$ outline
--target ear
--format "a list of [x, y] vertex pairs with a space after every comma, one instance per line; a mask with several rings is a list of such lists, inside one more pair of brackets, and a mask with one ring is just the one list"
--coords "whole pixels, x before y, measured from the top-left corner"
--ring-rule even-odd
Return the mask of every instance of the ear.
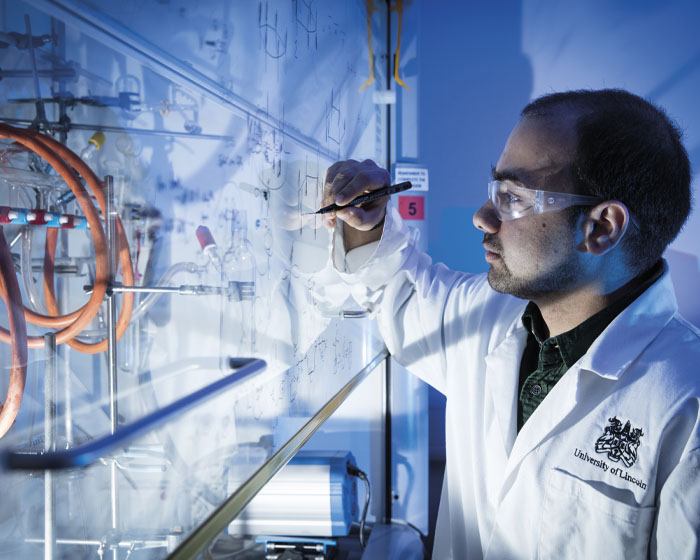
[[585, 235], [584, 244], [588, 252], [597, 256], [603, 255], [618, 245], [625, 233], [629, 224], [629, 212], [624, 203], [614, 200], [608, 200], [593, 207], [589, 212], [585, 224]]

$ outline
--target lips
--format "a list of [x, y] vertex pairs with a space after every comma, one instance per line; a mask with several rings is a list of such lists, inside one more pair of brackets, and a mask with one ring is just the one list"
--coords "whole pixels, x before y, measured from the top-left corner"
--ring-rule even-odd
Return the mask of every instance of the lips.
[[501, 255], [502, 248], [498, 242], [498, 240], [493, 238], [491, 239], [485, 239], [482, 245], [486, 251], [485, 260], [490, 263], [500, 260], [502, 258]]
[[493, 253], [494, 254], [500, 256], [500, 253], [494, 248], [485, 244], [483, 244], [484, 249], [489, 253]]
[[483, 240], [482, 245], [485, 250], [489, 253], [491, 253], [500, 257], [503, 250], [502, 246], [499, 239], [493, 234], [485, 234]]

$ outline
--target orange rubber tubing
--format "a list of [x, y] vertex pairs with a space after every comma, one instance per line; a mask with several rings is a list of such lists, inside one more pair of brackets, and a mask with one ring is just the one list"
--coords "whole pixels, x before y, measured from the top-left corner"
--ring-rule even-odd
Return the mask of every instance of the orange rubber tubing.
[[[69, 314], [60, 315], [55, 297], [53, 283], [53, 254], [56, 245], [57, 229], [48, 228], [44, 263], [50, 265], [44, 276], [44, 290], [47, 308], [50, 315], [44, 315], [25, 308], [25, 317], [30, 323], [51, 328], [61, 328], [56, 333], [56, 344], [67, 342], [71, 347], [86, 353], [99, 353], [107, 349], [107, 339], [91, 344], [71, 340], [88, 325], [97, 313], [106, 293], [108, 277], [108, 262], [106, 242], [101, 222], [92, 201], [73, 169], [81, 174], [91, 189], [104, 215], [106, 214], [106, 202], [101, 183], [89, 167], [74, 153], [51, 137], [29, 130], [18, 129], [0, 122], [0, 137], [9, 137], [41, 156], [60, 174], [74, 194], [87, 219], [93, 239], [96, 255], [96, 271], [93, 293], [85, 305]], [[133, 285], [133, 268], [128, 245], [121, 221], [117, 220], [117, 236], [119, 243], [119, 252], [124, 286]], [[121, 311], [117, 324], [117, 338], [121, 338], [128, 325], [133, 305], [133, 293], [126, 292], [123, 297]], [[28, 348], [42, 348], [44, 343], [43, 337], [28, 337]], [[0, 328], [0, 340], [7, 343], [12, 342], [7, 330]], [[1, 296], [6, 300], [5, 293], [1, 291]]]
[[[83, 177], [92, 191], [106, 219], [106, 202], [101, 182], [87, 165], [69, 149], [49, 136], [33, 131], [16, 128], [0, 122], [0, 138], [9, 138], [41, 156], [59, 173], [73, 193], [87, 220], [95, 249], [95, 283], [92, 294], [86, 304], [71, 313], [60, 315], [56, 301], [53, 284], [54, 262], [58, 230], [54, 228], [47, 228], [44, 258], [44, 294], [47, 310], [52, 315], [42, 315], [24, 307], [9, 247], [0, 226], [0, 296], [5, 302], [9, 317], [9, 330], [0, 327], [0, 340], [12, 345], [10, 381], [5, 402], [0, 408], [0, 438], [10, 429], [17, 415], [22, 398], [27, 374], [27, 348], [44, 348], [44, 338], [35, 336], [28, 337], [25, 319], [35, 325], [61, 329], [56, 332], [56, 344], [65, 342], [75, 349], [87, 353], [94, 354], [107, 350], [107, 338], [91, 345], [74, 339], [95, 317], [104, 299], [109, 279], [109, 271], [106, 240], [100, 219], [88, 193], [78, 178], [76, 171]], [[121, 220], [117, 217], [117, 239], [124, 286], [133, 286], [133, 267], [125, 232]], [[117, 323], [117, 339], [121, 338], [129, 324], [134, 298], [132, 293], [126, 292], [122, 299], [122, 306]]]
[[9, 297], [6, 298], [9, 318], [9, 325], [12, 338], [11, 369], [9, 386], [4, 404], [0, 406], [0, 438], [11, 428], [17, 414], [22, 398], [26, 379], [27, 357], [28, 353], [27, 346], [26, 324], [21, 302], [21, 295], [10, 250], [0, 226], [0, 290]]
[[[51, 149], [58, 154], [84, 177], [91, 188], [106, 220], [106, 201], [102, 184], [89, 167], [75, 154], [62, 144], [50, 137], [41, 135], [40, 139]], [[53, 281], [53, 261], [58, 231], [50, 227], [47, 231], [47, 237], [45, 253], [44, 292], [48, 313], [58, 316], [59, 312], [55, 297]], [[121, 264], [123, 285], [128, 286], [133, 286], [133, 266], [128, 244], [121, 220], [117, 216], [116, 225], [116, 235], [118, 246], [119, 259]], [[117, 339], [121, 338], [129, 324], [133, 304], [134, 296], [132, 292], [124, 292], [121, 311], [116, 325]], [[85, 353], [99, 353], [107, 349], [107, 338], [97, 343], [86, 343], [72, 339], [66, 341], [72, 348]], [[95, 289], [98, 284], [98, 276], [96, 272]], [[94, 316], [98, 310], [91, 314], [90, 321]]]
[[[8, 430], [14, 421], [22, 397], [26, 376], [27, 348], [44, 348], [44, 337], [27, 336], [25, 319], [33, 324], [60, 329], [56, 333], [56, 344], [65, 342], [77, 350], [87, 353], [98, 353], [107, 349], [107, 339], [91, 344], [73, 340], [94, 318], [103, 302], [107, 287], [109, 273], [106, 240], [100, 219], [88, 193], [78, 178], [76, 171], [83, 177], [92, 191], [106, 219], [106, 202], [101, 182], [84, 162], [70, 150], [49, 136], [29, 130], [16, 128], [0, 122], [0, 137], [9, 138], [40, 155], [59, 173], [74, 194], [87, 219], [96, 253], [96, 267], [94, 289], [87, 303], [80, 308], [66, 315], [59, 315], [53, 284], [54, 258], [58, 231], [54, 228], [48, 228], [45, 252], [44, 291], [47, 309], [51, 316], [37, 313], [23, 306], [10, 251], [0, 227], [0, 294], [8, 309], [10, 330], [0, 327], [0, 340], [12, 345], [12, 366], [6, 402], [0, 409], [0, 438]], [[127, 239], [121, 222], [117, 216], [117, 239], [124, 286], [133, 285], [133, 269]], [[133, 304], [133, 293], [127, 292], [123, 294], [121, 311], [117, 324], [117, 339], [121, 338], [128, 326]]]
[[[50, 150], [30, 131], [18, 129], [5, 124], [0, 123], [0, 136], [12, 139], [41, 156], [60, 174], [74, 194], [87, 219], [96, 252], [96, 288], [87, 304], [77, 312], [76, 316], [71, 315], [67, 317], [52, 317], [39, 314], [25, 308], [25, 316], [32, 323], [53, 328], [66, 327], [56, 333], [57, 344], [73, 337], [89, 323], [91, 314], [85, 314], [80, 322], [78, 318], [84, 309], [97, 310], [105, 295], [108, 271], [105, 236], [97, 212], [92, 203], [87, 192], [80, 182], [74, 171], [54, 152]], [[43, 348], [43, 337], [29, 337], [29, 348]], [[0, 340], [12, 343], [6, 337], [6, 332], [0, 331]], [[1, 296], [6, 299], [4, 291]], [[78, 324], [76, 329], [76, 318]]]

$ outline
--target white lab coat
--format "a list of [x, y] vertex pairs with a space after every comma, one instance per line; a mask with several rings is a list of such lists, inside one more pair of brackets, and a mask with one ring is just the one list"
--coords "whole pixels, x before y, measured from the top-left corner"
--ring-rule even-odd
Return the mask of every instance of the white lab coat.
[[467, 275], [434, 264], [416, 245], [394, 209], [389, 209], [382, 241], [344, 254], [339, 231], [335, 235], [333, 261], [358, 302], [377, 308], [379, 328], [391, 353], [403, 365], [446, 395], [446, 486], [440, 508], [433, 558], [455, 560], [529, 558], [584, 559], [657, 558], [700, 558], [700, 332], [679, 316], [669, 270], [611, 323], [576, 364], [568, 370], [517, 434], [516, 425], [518, 374], [527, 334], [520, 320], [526, 301], [492, 291], [484, 275]]

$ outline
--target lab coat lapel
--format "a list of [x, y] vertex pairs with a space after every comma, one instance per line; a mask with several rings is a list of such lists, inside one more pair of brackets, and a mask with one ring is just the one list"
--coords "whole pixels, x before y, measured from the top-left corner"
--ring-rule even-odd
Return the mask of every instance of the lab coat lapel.
[[579, 400], [580, 367], [573, 365], [556, 384], [541, 404], [537, 407], [519, 432], [509, 458], [504, 479], [506, 482], [509, 476], [515, 471], [525, 457], [540, 444], [553, 432], [561, 428], [562, 421], [575, 407]]
[[[503, 492], [508, 488], [507, 481], [525, 457], [544, 440], [562, 426], [561, 422], [572, 411], [579, 401], [581, 371], [590, 372], [604, 378], [618, 380], [630, 365], [676, 313], [677, 305], [667, 264], [665, 274], [616, 318], [602, 333], [579, 362], [570, 368], [536, 409], [520, 431], [512, 448], [504, 479]], [[635, 333], [631, 339], [629, 333]]]
[[609, 379], [619, 379], [629, 367], [675, 315], [678, 308], [668, 266], [666, 268], [664, 275], [618, 316], [592, 345], [588, 352], [583, 356], [580, 362], [581, 368], [593, 372], [602, 377]]
[[520, 362], [527, 341], [527, 332], [522, 325], [519, 315], [509, 329], [505, 338], [485, 358], [486, 367], [485, 392], [491, 398], [506, 457], [510, 455], [516, 436], [517, 393]]

